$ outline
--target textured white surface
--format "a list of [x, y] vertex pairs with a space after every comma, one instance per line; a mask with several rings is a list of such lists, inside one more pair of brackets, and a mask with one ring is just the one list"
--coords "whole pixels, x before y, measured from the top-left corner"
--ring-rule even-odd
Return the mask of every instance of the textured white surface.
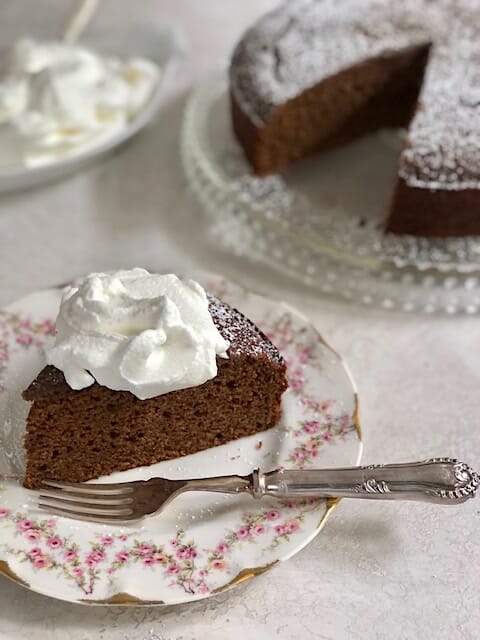
[[[188, 194], [178, 155], [178, 134], [186, 87], [229, 54], [237, 37], [258, 14], [274, 5], [271, 1], [210, 0], [202, 3], [189, 0], [137, 0], [135, 20], [164, 19], [182, 24], [189, 37], [192, 54], [182, 63], [160, 116], [150, 130], [103, 163], [64, 182], [39, 190], [0, 199], [0, 305], [6, 304], [33, 289], [45, 287], [89, 271], [141, 265], [153, 269], [194, 270], [196, 266], [222, 272], [287, 300], [312, 318], [330, 342], [346, 357], [359, 386], [365, 443], [364, 462], [418, 459], [432, 455], [455, 455], [480, 468], [480, 367], [478, 353], [480, 322], [477, 318], [420, 317], [368, 310], [313, 297], [298, 286], [225, 255], [208, 245], [200, 210]], [[89, 609], [48, 600], [0, 577], [0, 640], [62, 640], [169, 640], [306, 639], [451, 640], [477, 640], [480, 636], [480, 598], [478, 574], [480, 563], [480, 502], [478, 498], [463, 506], [444, 508], [415, 504], [342, 503], [333, 514], [323, 535], [293, 559], [238, 589], [201, 603], [169, 609]], [[51, 35], [70, 3], [44, 0], [41, 11], [32, 16], [32, 1], [20, 0], [2, 7], [0, 46], [28, 31]], [[126, 28], [132, 19], [128, 0], [104, 0], [96, 25]]]

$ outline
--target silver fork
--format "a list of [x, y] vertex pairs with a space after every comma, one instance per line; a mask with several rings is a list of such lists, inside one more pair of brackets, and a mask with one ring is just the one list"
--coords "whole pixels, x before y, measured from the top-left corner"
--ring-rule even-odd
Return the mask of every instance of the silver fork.
[[415, 500], [443, 504], [459, 504], [474, 496], [480, 481], [477, 473], [466, 464], [451, 458], [434, 458], [423, 462], [326, 469], [298, 470], [277, 470], [264, 473], [257, 469], [247, 476], [234, 475], [218, 477], [176, 480], [156, 477], [148, 480], [113, 484], [93, 483], [75, 483], [50, 480], [43, 482], [38, 505], [52, 514], [102, 523], [123, 523], [137, 520], [161, 511], [180, 494], [189, 491], [203, 491], [236, 494], [246, 493], [257, 499], [267, 496], [283, 499], [322, 498], [363, 498], [389, 500]]

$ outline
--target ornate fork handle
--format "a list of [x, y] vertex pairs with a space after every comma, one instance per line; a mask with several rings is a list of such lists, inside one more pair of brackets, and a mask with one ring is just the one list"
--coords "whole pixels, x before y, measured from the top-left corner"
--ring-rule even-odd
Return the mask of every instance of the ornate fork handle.
[[254, 472], [250, 492], [257, 498], [267, 495], [279, 498], [300, 497], [342, 497], [393, 500], [416, 500], [444, 504], [459, 504], [474, 496], [480, 481], [478, 474], [466, 464], [451, 458], [434, 458], [423, 462], [314, 470], [287, 470], [262, 473], [258, 470]]
[[365, 466], [361, 467], [305, 470], [280, 470], [263, 473], [258, 469], [245, 476], [235, 475], [216, 477], [175, 480], [159, 477], [122, 483], [78, 483], [44, 480], [39, 499], [39, 506], [56, 515], [97, 522], [118, 523], [137, 520], [160, 511], [179, 495], [187, 491], [206, 491], [236, 494], [248, 494], [258, 499], [267, 496], [283, 499], [306, 498], [310, 497], [335, 498], [349, 497], [361, 498], [417, 500], [443, 504], [458, 504], [474, 496], [480, 481], [478, 474], [465, 464], [450, 458], [437, 458], [415, 463]]

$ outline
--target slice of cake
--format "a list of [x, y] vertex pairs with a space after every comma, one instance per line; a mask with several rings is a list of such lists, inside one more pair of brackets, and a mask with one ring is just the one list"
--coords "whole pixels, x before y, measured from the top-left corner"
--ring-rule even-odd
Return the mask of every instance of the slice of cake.
[[65, 292], [57, 322], [56, 344], [47, 351], [47, 365], [22, 395], [32, 403], [27, 421], [25, 488], [37, 488], [44, 479], [83, 481], [103, 475], [190, 454], [271, 428], [279, 421], [281, 396], [287, 386], [284, 362], [277, 349], [255, 325], [238, 311], [205, 292], [196, 282], [181, 280], [173, 275], [155, 275], [139, 269], [111, 274], [92, 274]]

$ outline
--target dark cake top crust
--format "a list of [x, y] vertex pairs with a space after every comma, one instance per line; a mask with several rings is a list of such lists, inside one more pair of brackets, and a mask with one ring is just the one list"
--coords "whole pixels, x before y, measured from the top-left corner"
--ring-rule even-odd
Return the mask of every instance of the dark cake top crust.
[[432, 189], [459, 190], [480, 188], [480, 56], [478, 44], [480, 32], [480, 2], [475, 0], [311, 0], [290, 0], [265, 16], [245, 34], [234, 51], [230, 72], [231, 90], [235, 99], [255, 126], [261, 128], [279, 106], [329, 77], [369, 59], [390, 56], [403, 50], [432, 44], [415, 115], [410, 123], [406, 144], [400, 159], [399, 174], [409, 186]]
[[[284, 367], [284, 361], [277, 349], [256, 325], [236, 309], [219, 299], [208, 294], [210, 312], [215, 325], [223, 337], [231, 343], [228, 352], [229, 357], [250, 356], [264, 358], [280, 367]], [[53, 393], [57, 393], [64, 389], [70, 389], [61, 371], [53, 366], [46, 366], [23, 393], [23, 398], [28, 401], [32, 401], [36, 399]], [[217, 356], [217, 367], [222, 367], [228, 360]], [[116, 392], [130, 394], [128, 391]]]

